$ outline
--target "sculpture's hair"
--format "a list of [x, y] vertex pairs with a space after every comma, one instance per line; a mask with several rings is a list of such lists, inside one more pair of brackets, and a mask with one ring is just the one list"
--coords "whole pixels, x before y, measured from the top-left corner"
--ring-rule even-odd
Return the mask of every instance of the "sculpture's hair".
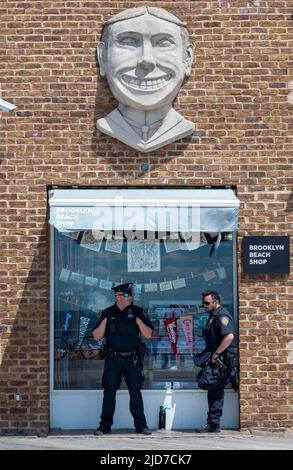
[[186, 27], [186, 23], [182, 21], [177, 17], [164, 9], [153, 7], [143, 6], [145, 7], [131, 8], [123, 11], [115, 15], [105, 22], [103, 27], [102, 34], [102, 41], [107, 45], [108, 36], [109, 32], [109, 27], [114, 24], [118, 22], [142, 16], [148, 13], [150, 15], [171, 23], [178, 25], [181, 29], [181, 34], [183, 41], [184, 46], [186, 46], [188, 42], [188, 35]]

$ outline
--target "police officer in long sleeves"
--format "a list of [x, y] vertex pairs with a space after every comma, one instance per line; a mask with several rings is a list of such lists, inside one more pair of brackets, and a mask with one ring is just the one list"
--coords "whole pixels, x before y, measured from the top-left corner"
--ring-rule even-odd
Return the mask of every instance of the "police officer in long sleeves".
[[136, 432], [147, 435], [152, 432], [148, 429], [144, 412], [141, 390], [143, 382], [143, 365], [140, 359], [139, 351], [141, 346], [141, 337], [147, 338], [151, 338], [153, 329], [152, 324], [143, 309], [137, 306], [133, 305], [133, 284], [127, 283], [114, 287], [115, 297], [116, 301], [114, 305], [102, 311], [99, 319], [93, 330], [93, 335], [96, 341], [105, 337], [106, 341], [104, 349], [105, 351], [105, 360], [104, 371], [102, 381], [104, 392], [103, 403], [100, 424], [94, 434], [99, 435], [110, 433], [115, 409], [115, 405], [116, 393], [119, 388], [123, 375], [129, 391], [130, 397], [130, 411], [133, 417]]
[[[211, 361], [214, 362], [219, 358], [228, 365], [229, 354], [233, 354], [235, 348], [233, 342], [235, 335], [235, 329], [233, 320], [229, 312], [221, 304], [221, 300], [219, 294], [215, 291], [207, 291], [202, 294], [203, 304], [206, 310], [210, 315], [204, 333], [206, 345], [206, 350], [212, 353]], [[212, 390], [208, 390], [208, 406], [207, 423], [204, 428], [194, 430], [197, 432], [211, 432], [215, 433], [220, 432], [220, 419], [222, 415], [224, 400], [224, 390], [230, 375], [226, 375], [217, 387]]]

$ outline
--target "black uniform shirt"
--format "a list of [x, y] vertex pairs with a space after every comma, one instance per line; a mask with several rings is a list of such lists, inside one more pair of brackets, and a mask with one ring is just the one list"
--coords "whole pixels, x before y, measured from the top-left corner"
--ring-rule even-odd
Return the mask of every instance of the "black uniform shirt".
[[206, 349], [210, 351], [215, 352], [215, 351], [221, 342], [224, 336], [231, 333], [235, 335], [235, 331], [234, 322], [228, 310], [221, 306], [215, 311], [216, 312], [211, 313], [206, 326], [204, 330], [204, 334], [206, 343]]
[[122, 311], [115, 304], [102, 311], [102, 312], [94, 329], [100, 325], [104, 318], [107, 318], [107, 322], [105, 334], [106, 341], [106, 345], [110, 347], [115, 351], [130, 351], [136, 349], [141, 342], [141, 336], [140, 331], [136, 323], [136, 319], [137, 317], [143, 321], [145, 325], [153, 329], [153, 326], [147, 315], [142, 308], [139, 307], [132, 304], [128, 306]]

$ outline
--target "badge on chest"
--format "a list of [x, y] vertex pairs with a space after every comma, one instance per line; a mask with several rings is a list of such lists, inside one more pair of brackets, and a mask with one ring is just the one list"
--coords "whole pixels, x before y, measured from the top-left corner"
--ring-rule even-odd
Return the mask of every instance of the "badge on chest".
[[211, 327], [213, 325], [214, 319], [212, 316], [211, 318], [208, 322], [208, 327]]
[[127, 311], [127, 319], [132, 319], [134, 318], [134, 314], [132, 308], [129, 308]]

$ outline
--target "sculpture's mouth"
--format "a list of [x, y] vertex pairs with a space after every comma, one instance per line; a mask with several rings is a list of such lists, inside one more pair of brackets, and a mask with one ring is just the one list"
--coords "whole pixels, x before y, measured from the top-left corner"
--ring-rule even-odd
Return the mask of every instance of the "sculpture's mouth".
[[170, 80], [172, 76], [172, 74], [167, 74], [158, 78], [144, 78], [142, 79], [127, 75], [123, 74], [121, 78], [122, 82], [129, 87], [134, 89], [135, 90], [144, 90], [151, 91], [160, 89], [167, 85]]

